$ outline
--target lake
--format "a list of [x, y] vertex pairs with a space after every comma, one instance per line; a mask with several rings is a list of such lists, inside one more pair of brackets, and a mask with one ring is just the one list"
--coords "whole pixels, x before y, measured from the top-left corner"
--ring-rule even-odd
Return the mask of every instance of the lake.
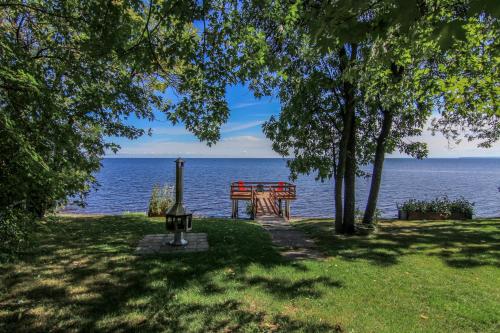
[[[424, 160], [404, 159], [386, 159], [378, 205], [383, 217], [396, 217], [397, 213], [396, 203], [410, 198], [423, 199], [431, 199], [437, 196], [448, 195], [451, 199], [462, 196], [475, 203], [475, 215], [481, 217], [500, 216], [500, 159], [490, 158], [464, 158], [460, 159], [428, 159]], [[184, 176], [185, 184], [184, 200], [187, 207], [196, 215], [223, 217], [230, 217], [231, 203], [229, 196], [229, 185], [231, 181], [287, 181], [289, 172], [283, 159], [186, 159]], [[175, 184], [175, 166], [174, 159], [109, 158], [102, 161], [103, 167], [96, 175], [101, 186], [91, 192], [87, 200], [87, 206], [83, 208], [68, 206], [64, 211], [75, 213], [96, 213], [119, 214], [125, 212], [146, 212], [153, 184]], [[296, 182], [298, 199], [292, 203], [292, 215], [330, 217], [334, 215], [333, 198], [333, 181], [324, 182], [316, 181], [314, 175], [302, 175]], [[357, 208], [364, 210], [369, 187], [369, 179], [357, 178]], [[244, 205], [240, 204], [240, 216], [243, 216]]]

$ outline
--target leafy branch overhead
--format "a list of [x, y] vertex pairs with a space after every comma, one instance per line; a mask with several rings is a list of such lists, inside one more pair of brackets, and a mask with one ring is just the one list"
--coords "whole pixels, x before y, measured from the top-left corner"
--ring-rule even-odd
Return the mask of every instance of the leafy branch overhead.
[[[137, 138], [145, 133], [143, 129], [132, 126], [126, 119], [132, 116], [152, 120], [157, 116], [156, 110], [162, 111], [173, 121], [181, 121], [201, 139], [212, 143], [219, 138], [219, 127], [227, 118], [228, 111], [224, 98], [226, 81], [218, 80], [223, 63], [215, 62], [207, 54], [219, 52], [218, 44], [213, 42], [203, 49], [204, 40], [196, 24], [206, 12], [199, 3], [190, 1], [179, 3], [163, 1], [61, 1], [57, 0], [41, 1], [2, 1], [0, 19], [0, 156], [1, 185], [0, 204], [1, 209], [10, 209], [19, 204], [27, 210], [42, 215], [48, 209], [70, 197], [82, 201], [95, 181], [93, 174], [100, 166], [100, 160], [107, 150], [117, 151], [120, 147], [112, 141], [116, 137]], [[178, 95], [179, 103], [168, 100], [167, 95], [173, 91]]]
[[[361, 175], [359, 165], [373, 164], [370, 192], [363, 221], [371, 224], [376, 207], [385, 154], [397, 151], [419, 158], [427, 156], [427, 146], [417, 139], [438, 111], [438, 116], [431, 127], [457, 142], [463, 136], [486, 147], [500, 138], [500, 128], [498, 72], [498, 6], [479, 1], [342, 1], [299, 2], [243, 1], [241, 13], [242, 31], [253, 29], [242, 43], [251, 51], [258, 45], [264, 54], [264, 62], [245, 74], [256, 95], [277, 94], [283, 107], [279, 117], [273, 117], [264, 125], [264, 132], [272, 140], [274, 151], [293, 158], [288, 162], [293, 178], [302, 173], [316, 172], [319, 179], [335, 178], [336, 231], [353, 232], [355, 191], [355, 174]], [[257, 35], [262, 42], [254, 42]]]
[[451, 140], [475, 140], [486, 148], [500, 139], [498, 25], [499, 6], [493, 1], [463, 0], [268, 1], [235, 1], [49, 0], [13, 0], [0, 3], [0, 185], [0, 216], [16, 216], [25, 212], [39, 216], [70, 198], [82, 202], [95, 183], [94, 173], [100, 168], [100, 160], [106, 152], [119, 150], [116, 137], [135, 139], [145, 134], [145, 130], [129, 125], [129, 116], [151, 120], [159, 116], [181, 124], [210, 146], [220, 140], [220, 128], [229, 118], [229, 110], [225, 98], [227, 86], [245, 83], [257, 96], [276, 95], [282, 104], [281, 114], [264, 124], [264, 131], [279, 154], [294, 157], [289, 163], [292, 175], [315, 172], [319, 179], [335, 178], [336, 231], [354, 232], [355, 178], [362, 174], [360, 166], [373, 163], [372, 182], [363, 222], [370, 223], [375, 212], [385, 153], [399, 151], [421, 159], [427, 155], [427, 146], [417, 139], [437, 113], [431, 129], [443, 133]]

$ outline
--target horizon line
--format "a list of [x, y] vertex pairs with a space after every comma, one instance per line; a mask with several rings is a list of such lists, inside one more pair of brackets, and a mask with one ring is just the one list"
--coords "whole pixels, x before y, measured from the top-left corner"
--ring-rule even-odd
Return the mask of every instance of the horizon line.
[[[191, 157], [182, 157], [182, 155], [174, 155], [166, 157], [146, 156], [106, 156], [102, 158], [105, 159], [166, 159], [177, 158], [181, 157], [185, 159], [293, 159], [293, 157], [219, 157], [216, 156], [212, 157], [207, 156]], [[453, 156], [449, 157], [444, 156], [442, 157], [436, 156], [431, 157], [427, 157], [420, 160], [437, 159], [500, 159], [500, 156]], [[418, 160], [417, 158], [409, 157], [387, 157], [384, 159], [407, 159]]]

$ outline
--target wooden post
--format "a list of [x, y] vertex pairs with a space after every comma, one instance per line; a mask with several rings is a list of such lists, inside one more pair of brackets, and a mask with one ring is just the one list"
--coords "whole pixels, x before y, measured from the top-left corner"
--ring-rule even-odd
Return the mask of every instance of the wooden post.
[[250, 217], [252, 220], [255, 219], [255, 215], [254, 211], [255, 213], [254, 200], [254, 194], [253, 187], [250, 188], [251, 194], [251, 198], [250, 202], [252, 209], [252, 213]]
[[238, 218], [239, 216], [239, 200], [235, 200], [235, 217]]
[[285, 203], [286, 205], [285, 214], [286, 219], [290, 219], [290, 201], [288, 200], [287, 199]]
[[282, 205], [282, 199], [280, 199], [278, 200], [279, 206], [279, 216], [281, 217], [283, 216]]
[[235, 200], [233, 198], [233, 189], [232, 182], [230, 182], [230, 195], [232, 203], [231, 214], [231, 218], [234, 219], [235, 219]]

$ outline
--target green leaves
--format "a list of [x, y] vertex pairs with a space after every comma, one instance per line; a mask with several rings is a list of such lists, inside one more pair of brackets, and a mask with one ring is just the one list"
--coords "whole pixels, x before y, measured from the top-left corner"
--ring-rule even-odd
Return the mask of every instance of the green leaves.
[[500, 90], [499, 79], [500, 63], [498, 34], [499, 30], [498, 20], [488, 17], [470, 18], [464, 26], [466, 39], [454, 41], [453, 48], [444, 52], [433, 72], [435, 79], [433, 88], [439, 99], [438, 107], [442, 116], [433, 123], [434, 130], [443, 132], [447, 138], [458, 142], [462, 138], [469, 140], [477, 140], [482, 147], [488, 147], [500, 138]]
[[[356, 140], [363, 143], [355, 152], [360, 165], [372, 162], [384, 112], [392, 112], [394, 125], [384, 148], [384, 152], [401, 151], [421, 159], [427, 152], [425, 145], [406, 139], [420, 134], [433, 109], [441, 113], [433, 128], [442, 131], [450, 139], [459, 140], [462, 135], [487, 147], [500, 138], [498, 27], [498, 6], [486, 1], [339, 0], [318, 2], [240, 1], [181, 2], [128, 0], [124, 1], [32, 0], [0, 3], [0, 138], [2, 143], [0, 159], [1, 187], [7, 189], [0, 196], [0, 208], [20, 200], [27, 202], [27, 208], [39, 214], [70, 196], [82, 199], [95, 181], [92, 175], [99, 167], [99, 161], [106, 151], [119, 149], [112, 139], [118, 136], [134, 139], [144, 134], [145, 130], [128, 125], [125, 121], [131, 115], [151, 120], [159, 109], [172, 123], [181, 123], [202, 140], [212, 145], [220, 139], [220, 126], [230, 117], [225, 95], [227, 85], [246, 83], [256, 96], [277, 95], [282, 105], [282, 113], [265, 124], [264, 131], [273, 142], [273, 148], [282, 155], [296, 157], [290, 164], [292, 175], [317, 171], [318, 178], [325, 179], [335, 173], [346, 105], [345, 92], [354, 92], [349, 102], [355, 109]], [[178, 95], [175, 104], [164, 96], [171, 91]]]
[[[88, 1], [33, 0], [0, 4], [0, 152], [0, 212], [14, 202], [25, 202], [25, 209], [40, 215], [68, 199], [82, 201], [95, 182], [93, 173], [99, 169], [102, 156], [108, 151], [116, 152], [119, 147], [112, 138], [121, 137], [134, 139], [144, 134], [144, 130], [130, 125], [124, 121], [131, 115], [151, 120], [155, 117], [154, 110], [164, 111], [172, 121], [181, 121], [201, 139], [213, 144], [219, 137], [219, 128], [228, 118], [228, 109], [224, 99], [225, 87], [233, 78], [223, 75], [232, 64], [220, 37], [222, 28], [215, 9], [211, 7], [204, 13], [196, 2], [141, 1], [137, 0], [117, 1], [94, 0]], [[205, 40], [194, 25], [205, 13], [209, 21]], [[175, 105], [164, 97], [169, 89], [181, 96]]]

